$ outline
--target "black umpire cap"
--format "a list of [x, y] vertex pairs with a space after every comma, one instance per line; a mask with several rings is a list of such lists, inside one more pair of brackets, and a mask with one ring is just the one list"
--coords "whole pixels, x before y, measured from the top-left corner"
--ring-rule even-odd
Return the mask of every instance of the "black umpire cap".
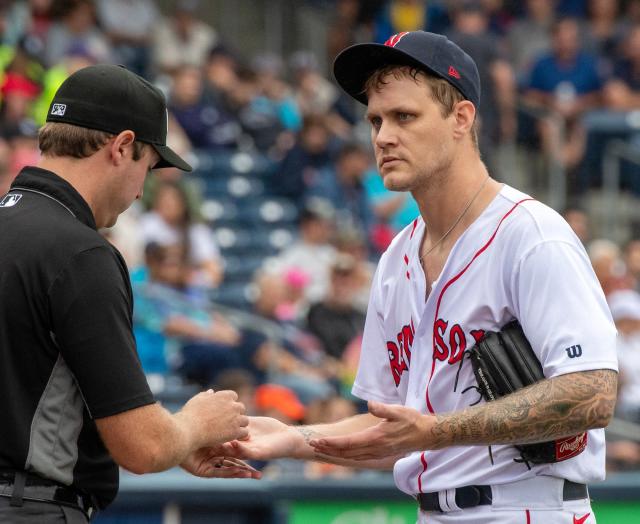
[[127, 130], [134, 131], [136, 140], [150, 144], [161, 158], [154, 168], [175, 167], [185, 171], [192, 171], [191, 166], [166, 145], [168, 126], [168, 115], [165, 98], [161, 91], [141, 77], [121, 66], [104, 64], [99, 64], [80, 69], [67, 78], [57, 91], [50, 106], [46, 121], [66, 123], [114, 134]]
[[384, 44], [374, 43], [357, 44], [343, 50], [336, 58], [334, 64], [334, 75], [339, 85], [351, 96], [362, 103], [367, 105], [367, 96], [364, 90], [364, 85], [371, 74], [376, 70], [387, 65], [406, 65], [427, 71], [447, 81], [461, 92], [465, 99], [471, 101], [477, 109], [480, 101], [480, 81], [477, 67], [473, 59], [458, 46], [443, 35], [422, 31], [401, 32], [389, 38]]

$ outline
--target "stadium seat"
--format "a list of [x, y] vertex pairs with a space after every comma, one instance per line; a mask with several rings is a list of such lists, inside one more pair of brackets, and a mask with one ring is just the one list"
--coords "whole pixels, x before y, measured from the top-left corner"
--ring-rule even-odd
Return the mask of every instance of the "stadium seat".
[[208, 198], [203, 203], [200, 210], [203, 217], [206, 221], [217, 225], [225, 223], [235, 223], [238, 217], [238, 208], [234, 201], [229, 198]]
[[248, 198], [258, 196], [264, 194], [264, 185], [262, 181], [256, 178], [253, 178], [246, 176], [237, 175], [230, 178], [227, 182], [227, 190], [229, 194], [238, 199]]
[[243, 231], [237, 227], [237, 224], [233, 224], [234, 227], [220, 227], [214, 228], [214, 235], [220, 250], [224, 253], [228, 252], [243, 251], [251, 246], [254, 242], [251, 233]]
[[254, 205], [243, 209], [243, 218], [252, 223], [261, 223], [274, 225], [279, 224], [291, 224], [295, 222], [298, 216], [297, 209], [291, 202], [283, 198], [271, 197], [264, 197], [263, 199], [254, 199]]
[[256, 292], [254, 284], [243, 282], [234, 282], [224, 283], [220, 287], [212, 291], [211, 298], [213, 302], [221, 304], [225, 306], [232, 307], [244, 310], [249, 310], [256, 298]]
[[246, 283], [252, 280], [255, 272], [262, 266], [265, 256], [261, 254], [256, 254], [252, 255], [247, 255], [225, 256], [225, 271], [224, 280], [225, 284], [233, 282], [242, 282]]

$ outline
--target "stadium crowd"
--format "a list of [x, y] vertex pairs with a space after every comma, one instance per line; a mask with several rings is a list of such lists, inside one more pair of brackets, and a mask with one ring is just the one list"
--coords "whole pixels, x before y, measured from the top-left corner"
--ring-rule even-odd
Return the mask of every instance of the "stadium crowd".
[[[148, 178], [143, 198], [106, 234], [123, 253], [131, 271], [135, 300], [135, 328], [140, 358], [157, 395], [191, 386], [236, 389], [251, 413], [270, 415], [291, 423], [334, 421], [364, 408], [349, 392], [357, 365], [370, 281], [377, 258], [396, 234], [419, 214], [411, 195], [389, 193], [376, 173], [359, 110], [338, 89], [316, 55], [304, 48], [285, 56], [267, 52], [245, 57], [198, 16], [207, 6], [196, 0], [175, 0], [165, 12], [152, 0], [28, 0], [0, 2], [0, 195], [4, 194], [21, 167], [38, 159], [37, 130], [44, 122], [53, 93], [70, 73], [93, 63], [120, 63], [151, 80], [165, 92], [169, 105], [169, 144], [197, 168], [192, 176], [167, 168]], [[624, 245], [595, 236], [581, 198], [602, 182], [601, 159], [609, 131], [633, 144], [639, 137], [632, 124], [640, 109], [640, 0], [439, 0], [309, 0], [310, 6], [328, 13], [326, 62], [347, 45], [372, 37], [381, 43], [397, 32], [421, 29], [445, 33], [473, 57], [485, 78], [479, 114], [482, 156], [496, 178], [504, 180], [497, 154], [506, 143], [539, 153], [542, 164], [562, 165], [572, 206], [562, 212], [586, 247], [618, 327], [621, 383], [617, 416], [640, 424], [640, 237], [629, 236]], [[277, 461], [264, 467], [273, 474], [349, 475], [355, 472], [336, 466]], [[611, 470], [640, 468], [640, 445], [612, 438], [608, 449]], [[640, 172], [630, 163], [623, 168], [622, 187], [640, 198]]]

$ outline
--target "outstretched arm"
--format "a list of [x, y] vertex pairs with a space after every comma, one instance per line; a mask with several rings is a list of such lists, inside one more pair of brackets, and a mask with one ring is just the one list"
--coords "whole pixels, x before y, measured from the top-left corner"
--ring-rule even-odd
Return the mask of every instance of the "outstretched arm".
[[357, 433], [339, 437], [311, 439], [310, 444], [320, 453], [337, 457], [360, 460], [368, 460], [420, 450], [434, 449], [463, 445], [520, 444], [540, 442], [574, 435], [590, 429], [605, 427], [612, 417], [615, 404], [617, 385], [617, 372], [610, 370], [602, 369], [568, 374], [544, 380], [495, 401], [456, 412], [440, 415], [424, 415], [410, 408], [374, 403], [369, 403], [370, 412], [383, 420], [377, 424]]
[[286, 457], [311, 460], [315, 460], [353, 467], [375, 469], [392, 469], [395, 462], [400, 456], [393, 456], [367, 461], [359, 461], [318, 454], [310, 444], [311, 440], [320, 438], [337, 436], [363, 432], [379, 423], [380, 419], [370, 414], [364, 414], [344, 419], [335, 423], [306, 426], [289, 426], [275, 419], [267, 417], [249, 417], [249, 438], [222, 445], [224, 455], [251, 460], [267, 460]]

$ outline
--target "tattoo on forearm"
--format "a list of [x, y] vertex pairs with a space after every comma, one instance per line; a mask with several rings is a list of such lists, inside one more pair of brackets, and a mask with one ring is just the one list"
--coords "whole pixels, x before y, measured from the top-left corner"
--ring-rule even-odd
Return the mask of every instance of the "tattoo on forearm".
[[308, 426], [301, 426], [294, 428], [301, 434], [308, 445], [311, 439], [324, 437], [325, 436], [312, 429]]
[[522, 444], [541, 442], [578, 434], [588, 429], [603, 427], [607, 425], [612, 415], [615, 404], [617, 387], [617, 373], [611, 370], [595, 370], [564, 375], [539, 382], [500, 399], [457, 412], [436, 416], [436, 423], [432, 429], [432, 436], [440, 447], [453, 445]]

